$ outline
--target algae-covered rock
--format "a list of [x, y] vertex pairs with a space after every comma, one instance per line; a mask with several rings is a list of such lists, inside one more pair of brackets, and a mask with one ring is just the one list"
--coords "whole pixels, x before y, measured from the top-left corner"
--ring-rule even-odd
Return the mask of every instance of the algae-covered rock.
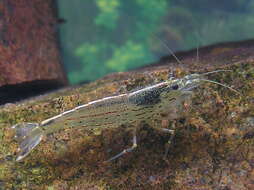
[[[194, 63], [195, 56], [190, 53], [181, 57], [183, 65], [174, 64], [166, 59], [162, 60], [162, 64], [152, 67], [133, 72], [114, 74], [97, 81], [77, 87], [70, 88], [15, 104], [7, 104], [0, 108], [0, 189], [45, 189], [49, 190], [76, 189], [209, 189], [254, 189], [254, 68], [254, 60], [252, 53], [254, 48], [240, 44], [242, 46], [228, 45], [206, 48], [200, 51], [200, 63]], [[226, 69], [232, 71], [210, 74], [207, 78], [235, 88], [240, 94], [218, 85], [207, 83], [197, 88], [189, 109], [184, 116], [175, 121], [176, 134], [167, 157], [163, 159], [165, 144], [170, 136], [152, 128], [152, 123], [145, 121], [140, 124], [138, 134], [138, 147], [135, 151], [109, 163], [103, 162], [131, 145], [131, 132], [127, 130], [128, 126], [116, 126], [111, 129], [103, 129], [92, 131], [83, 128], [79, 129], [71, 128], [49, 136], [21, 162], [15, 162], [18, 144], [13, 139], [14, 134], [10, 127], [18, 122], [39, 122], [74, 107], [103, 97], [126, 92], [144, 86], [164, 80], [168, 77], [169, 72], [174, 71], [175, 77], [180, 77], [189, 73], [213, 71], [220, 69]]]

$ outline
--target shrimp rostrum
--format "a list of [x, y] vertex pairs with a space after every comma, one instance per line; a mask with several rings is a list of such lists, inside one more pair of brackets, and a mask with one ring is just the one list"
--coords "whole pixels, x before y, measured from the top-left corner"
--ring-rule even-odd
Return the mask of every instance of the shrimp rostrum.
[[[173, 120], [179, 117], [184, 110], [184, 102], [191, 100], [193, 89], [197, 87], [204, 82], [210, 82], [221, 85], [235, 91], [232, 88], [216, 82], [205, 79], [204, 76], [211, 73], [218, 72], [227, 70], [220, 70], [202, 74], [193, 74], [187, 75], [181, 78], [172, 78], [163, 82], [128, 93], [107, 97], [86, 103], [88, 104], [81, 105], [38, 123], [22, 123], [12, 126], [16, 133], [15, 137], [19, 145], [18, 154], [16, 160], [19, 161], [26, 157], [41, 141], [43, 137], [49, 134], [58, 132], [60, 130], [71, 127], [85, 127], [93, 129], [96, 128], [108, 128], [114, 125], [132, 124], [151, 119], [164, 119], [161, 117], [165, 117], [169, 120]], [[136, 132], [134, 132], [133, 139], [133, 146], [126, 149], [117, 155], [109, 159], [109, 161], [113, 160], [130, 151], [137, 147], [137, 143]], [[168, 129], [169, 133], [174, 130]]]

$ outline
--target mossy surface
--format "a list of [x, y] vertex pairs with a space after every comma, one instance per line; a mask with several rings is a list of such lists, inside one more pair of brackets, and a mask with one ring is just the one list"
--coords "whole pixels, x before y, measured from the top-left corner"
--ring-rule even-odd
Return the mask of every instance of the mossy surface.
[[[233, 59], [227, 46], [222, 48], [221, 52], [217, 49], [205, 55], [201, 63], [192, 65], [188, 64], [195, 55], [184, 58], [185, 65], [178, 67], [174, 66], [174, 72], [177, 78], [190, 73], [211, 71], [219, 69], [230, 69], [231, 71], [209, 75], [209, 79], [231, 86], [239, 91], [240, 95], [220, 86], [206, 83], [195, 90], [195, 95], [189, 108], [185, 115], [176, 121], [176, 135], [166, 160], [163, 159], [165, 145], [169, 136], [152, 128], [152, 123], [145, 121], [139, 125], [138, 138], [138, 147], [135, 151], [109, 163], [103, 162], [130, 145], [131, 145], [131, 132], [127, 130], [128, 126], [117, 126], [111, 129], [92, 131], [84, 129], [67, 129], [43, 139], [42, 143], [26, 158], [21, 162], [14, 162], [17, 151], [17, 145], [13, 138], [13, 132], [10, 128], [13, 124], [21, 122], [39, 122], [78, 105], [107, 96], [125, 92], [160, 81], [165, 80], [168, 76], [169, 71], [173, 68], [171, 64], [165, 63], [157, 67], [147, 68], [134, 72], [114, 74], [92, 83], [73, 88], [64, 89], [60, 91], [15, 104], [8, 104], [0, 108], [0, 189], [44, 189], [48, 190], [79, 189], [113, 190], [118, 189], [177, 189], [181, 190], [194, 189], [254, 189], [254, 170], [254, 59], [250, 54], [246, 54], [237, 60]], [[213, 59], [215, 54], [220, 59]], [[209, 65], [210, 61], [218, 64]]]

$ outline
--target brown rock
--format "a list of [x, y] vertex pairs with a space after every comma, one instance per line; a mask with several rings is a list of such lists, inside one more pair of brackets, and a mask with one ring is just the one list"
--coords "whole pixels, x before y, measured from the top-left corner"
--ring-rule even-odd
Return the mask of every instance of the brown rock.
[[[254, 69], [253, 45], [248, 42], [236, 44], [227, 44], [209, 47], [200, 50], [201, 56], [199, 64], [194, 64], [195, 54], [187, 53], [182, 58], [183, 65], [176, 65], [169, 59], [160, 65], [136, 71], [123, 73], [116, 73], [95, 82], [75, 88], [70, 88], [28, 101], [17, 104], [9, 104], [0, 108], [0, 189], [42, 189], [52, 189], [56, 190], [71, 189], [115, 189], [127, 190], [131, 189], [164, 190], [254, 190], [254, 103], [254, 87], [253, 83]], [[231, 72], [214, 73], [206, 77], [211, 80], [217, 81], [237, 89], [241, 94], [234, 93], [230, 90], [217, 85], [206, 83], [195, 89], [191, 105], [185, 116], [176, 120], [175, 125], [176, 133], [167, 157], [163, 159], [165, 144], [170, 137], [154, 129], [154, 122], [148, 121], [140, 123], [137, 135], [138, 141], [138, 147], [135, 151], [107, 164], [103, 162], [131, 145], [132, 134], [128, 130], [132, 125], [121, 126], [105, 129], [105, 126], [91, 131], [85, 128], [69, 128], [49, 136], [26, 158], [20, 162], [15, 162], [15, 155], [17, 151], [17, 144], [9, 127], [20, 122], [38, 122], [85, 103], [115, 94], [122, 89], [122, 93], [130, 91], [141, 86], [145, 86], [168, 78], [169, 71], [174, 70], [177, 78], [190, 73], [203, 73], [207, 71], [214, 71], [220, 69], [231, 70]]]
[[54, 81], [59, 85], [67, 84], [66, 78], [60, 63], [59, 49], [57, 43], [57, 20], [54, 8], [53, 0], [35, 0], [31, 1], [21, 0], [4, 0], [0, 2], [0, 86], [17, 84], [34, 81]]

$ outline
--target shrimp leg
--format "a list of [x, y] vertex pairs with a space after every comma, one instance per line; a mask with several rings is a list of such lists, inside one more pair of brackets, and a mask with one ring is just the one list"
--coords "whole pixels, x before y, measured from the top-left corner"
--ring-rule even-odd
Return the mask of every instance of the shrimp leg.
[[132, 152], [136, 147], [137, 149], [137, 140], [136, 133], [136, 129], [135, 127], [133, 134], [133, 145], [129, 148], [123, 150], [123, 151], [118, 154], [114, 156], [105, 162], [109, 162], [118, 158], [127, 153]]
[[[162, 128], [161, 130], [170, 134], [170, 137], [165, 146], [166, 146], [165, 151], [163, 158], [165, 160], [169, 151], [170, 146], [175, 135], [175, 129], [174, 131], [175, 127], [175, 123], [173, 121], [171, 128], [173, 129]], [[163, 122], [162, 120], [162, 125], [162, 126], [166, 126], [164, 125], [163, 124], [168, 123], [168, 122], [168, 120], [166, 120], [167, 122]]]

